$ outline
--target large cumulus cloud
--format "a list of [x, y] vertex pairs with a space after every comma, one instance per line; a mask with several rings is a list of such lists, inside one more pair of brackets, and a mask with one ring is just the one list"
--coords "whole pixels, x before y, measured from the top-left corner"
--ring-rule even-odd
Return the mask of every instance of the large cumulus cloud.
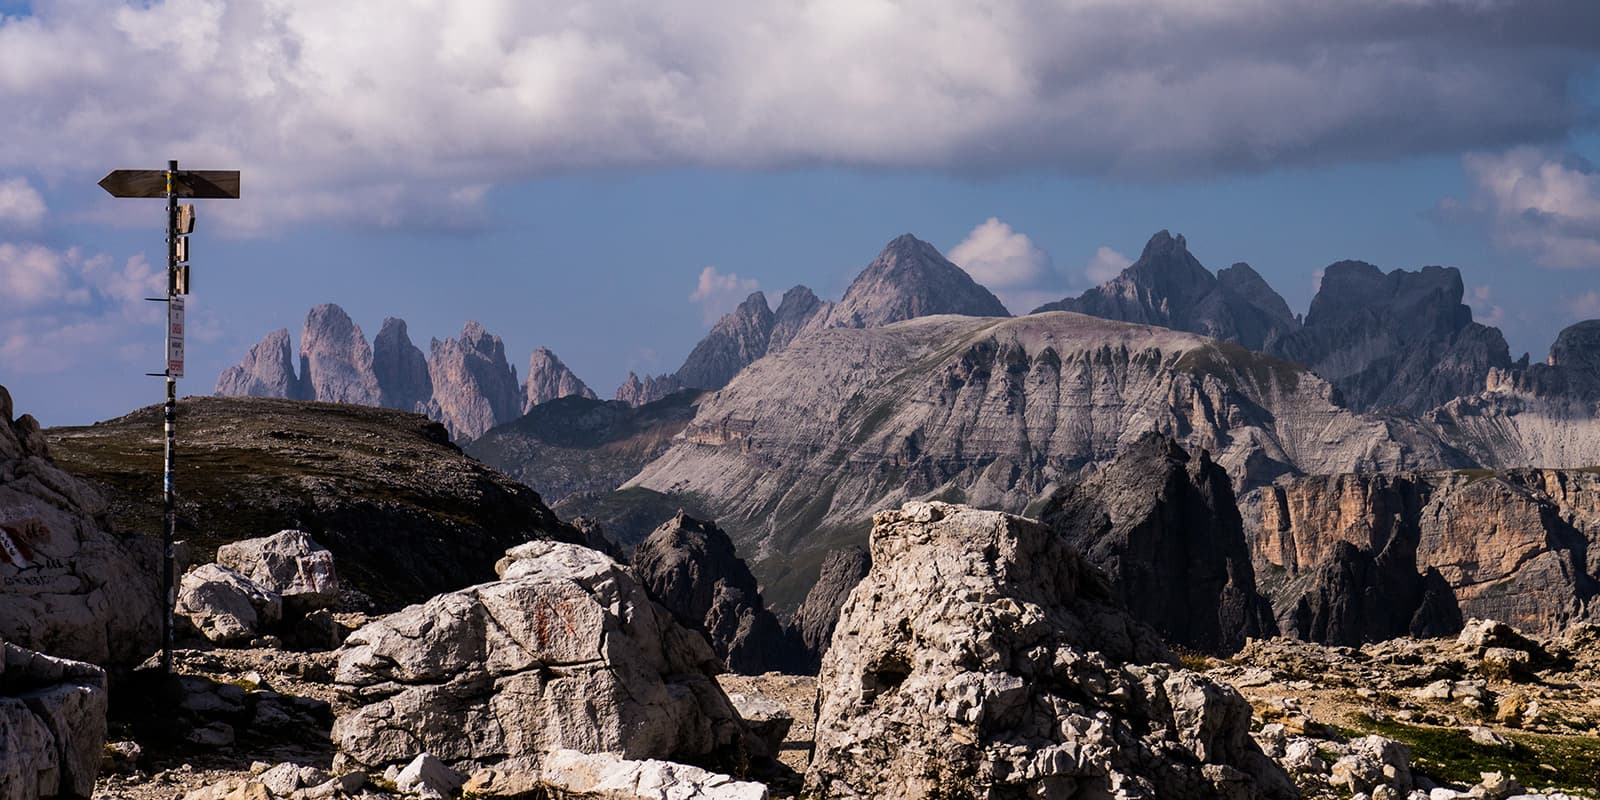
[[1144, 0], [995, 0], [804, 0], [792, 3], [485, 0], [468, 4], [421, 0], [173, 0], [145, 3], [37, 0], [31, 14], [0, 25], [0, 174], [34, 173], [53, 185], [74, 185], [110, 166], [155, 166], [176, 155], [197, 166], [245, 168], [250, 201], [222, 210], [235, 224], [258, 226], [331, 215], [365, 223], [471, 225], [490, 185], [579, 169], [696, 165], [773, 168], [813, 165], [976, 172], [1041, 168], [1077, 174], [1193, 175], [1554, 141], [1593, 117], [1571, 83], [1595, 67], [1600, 5], [1588, 0]]

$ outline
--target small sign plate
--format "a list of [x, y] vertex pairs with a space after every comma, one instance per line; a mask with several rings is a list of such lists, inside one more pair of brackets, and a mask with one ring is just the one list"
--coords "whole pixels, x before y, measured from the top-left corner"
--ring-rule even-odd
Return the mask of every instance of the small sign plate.
[[170, 299], [168, 307], [167, 351], [167, 373], [169, 377], [181, 378], [184, 374], [185, 302], [183, 296], [175, 296]]

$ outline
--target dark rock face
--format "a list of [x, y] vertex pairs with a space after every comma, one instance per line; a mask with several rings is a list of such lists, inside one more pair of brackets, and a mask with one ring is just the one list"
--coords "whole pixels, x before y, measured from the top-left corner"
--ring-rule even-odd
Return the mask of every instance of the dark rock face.
[[1490, 370], [1512, 367], [1508, 347], [1499, 330], [1473, 322], [1470, 309], [1461, 303], [1464, 288], [1457, 268], [1426, 267], [1416, 272], [1398, 270], [1385, 274], [1371, 264], [1347, 260], [1328, 267], [1301, 330], [1274, 343], [1269, 352], [1307, 366], [1341, 390], [1345, 403], [1356, 411], [1395, 407], [1418, 415], [1458, 397], [1483, 392]]
[[802, 603], [791, 622], [791, 628], [803, 647], [807, 670], [817, 670], [831, 642], [841, 610], [851, 591], [870, 572], [871, 562], [869, 549], [862, 547], [847, 547], [830, 551], [824, 558], [818, 580]]
[[1549, 354], [1548, 365], [1586, 374], [1600, 383], [1600, 320], [1589, 320], [1572, 325], [1561, 331]]
[[1452, 635], [1466, 616], [1497, 620], [1531, 632], [1552, 633], [1586, 617], [1600, 591], [1600, 475], [1580, 470], [1514, 470], [1496, 474], [1474, 471], [1296, 478], [1248, 494], [1241, 503], [1257, 571], [1284, 633], [1333, 644], [1355, 644], [1406, 635]]
[[[177, 411], [185, 445], [178, 462], [180, 536], [192, 543], [196, 562], [210, 561], [219, 545], [286, 529], [302, 530], [335, 555], [341, 581], [372, 597], [380, 607], [393, 608], [494, 578], [493, 566], [508, 547], [534, 540], [582, 541], [582, 534], [557, 519], [535, 492], [460, 452], [440, 424], [397, 410], [255, 398], [197, 398], [180, 401]], [[63, 469], [98, 482], [108, 492], [111, 528], [159, 536], [160, 496], [150, 490], [149, 458], [129, 458], [160, 434], [161, 409], [154, 405], [97, 425], [49, 430], [50, 445]]]
[[1172, 438], [1148, 433], [1087, 479], [1058, 491], [1048, 501], [1039, 517], [1107, 574], [1117, 596], [1136, 618], [1159, 630], [1169, 642], [1199, 651], [1231, 653], [1243, 646], [1245, 639], [1276, 634], [1270, 607], [1257, 592], [1243, 527], [1227, 473], [1203, 451], [1194, 459]]
[[522, 406], [517, 375], [507, 361], [502, 340], [486, 331], [481, 324], [470, 320], [463, 328], [460, 339], [432, 340], [428, 367], [434, 390], [434, 401], [438, 407], [436, 418], [443, 422], [453, 438], [466, 439], [475, 438], [496, 425], [518, 418]]
[[425, 413], [433, 395], [433, 387], [425, 357], [408, 336], [405, 320], [390, 317], [384, 320], [379, 333], [373, 343], [373, 369], [379, 384], [381, 406]]
[[632, 568], [653, 597], [668, 609], [681, 624], [704, 633], [730, 670], [744, 674], [757, 674], [786, 666], [792, 661], [792, 649], [780, 624], [764, 606], [755, 579], [725, 533], [712, 524], [693, 519], [680, 511], [676, 517], [660, 527], [633, 550]]
[[288, 329], [280, 329], [270, 333], [250, 350], [241, 364], [226, 368], [219, 376], [214, 393], [221, 396], [280, 397], [294, 399], [307, 399], [305, 389], [295, 372]]
[[679, 380], [673, 375], [665, 374], [657, 376], [647, 376], [643, 381], [634, 373], [630, 371], [627, 379], [618, 388], [615, 393], [615, 400], [637, 407], [660, 400], [684, 388]]
[[732, 312], [724, 316], [696, 346], [676, 373], [676, 378], [687, 388], [716, 389], [726, 385], [739, 370], [766, 354], [776, 318], [768, 305], [765, 295], [759, 291], [753, 293]]
[[1162, 230], [1150, 239], [1137, 261], [1112, 280], [1079, 296], [1043, 306], [1033, 312], [1070, 311], [1103, 318], [1183, 330], [1242, 345], [1258, 352], [1299, 326], [1284, 300], [1248, 264], [1238, 263], [1214, 276], [1188, 251], [1185, 238]]
[[1011, 316], [997, 297], [976, 282], [962, 269], [948, 260], [931, 245], [907, 233], [891, 241], [877, 257], [852, 283], [840, 301], [829, 309], [821, 324], [825, 328], [872, 328], [924, 316], [951, 314], [984, 317], [1006, 317]]
[[522, 410], [524, 415], [536, 405], [564, 397], [575, 396], [596, 400], [595, 393], [548, 348], [540, 347], [535, 350], [530, 358]]
[[380, 398], [379, 384], [373, 368], [373, 353], [361, 330], [338, 305], [324, 304], [312, 307], [304, 324], [300, 343], [301, 377], [310, 397], [325, 402], [378, 405]]
[[[670, 447], [674, 437], [688, 424], [698, 406], [700, 393], [687, 391], [636, 408], [620, 401], [602, 401], [572, 395], [539, 404], [514, 421], [499, 426], [462, 446], [469, 455], [534, 489], [553, 506], [570, 496], [613, 490]], [[639, 539], [651, 532], [662, 517], [653, 517], [643, 526]]]

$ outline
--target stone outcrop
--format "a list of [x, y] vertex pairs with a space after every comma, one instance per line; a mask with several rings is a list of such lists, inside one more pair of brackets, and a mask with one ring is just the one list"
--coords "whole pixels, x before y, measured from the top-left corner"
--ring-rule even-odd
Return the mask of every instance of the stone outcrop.
[[795, 609], [815, 579], [815, 566], [829, 549], [861, 543], [872, 511], [917, 498], [959, 499], [983, 507], [1022, 513], [1050, 483], [1065, 484], [1086, 465], [1105, 462], [1150, 430], [1172, 436], [1191, 452], [1206, 448], [1239, 488], [1265, 484], [1282, 475], [1471, 466], [1419, 425], [1357, 414], [1335, 404], [1333, 387], [1295, 365], [1192, 334], [1057, 312], [1010, 319], [939, 316], [865, 330], [833, 329], [808, 334], [743, 370], [726, 388], [706, 397], [678, 441], [613, 495], [615, 504], [630, 503], [635, 489], [653, 490], [717, 520], [746, 554], [772, 608]]
[[642, 584], [683, 626], [702, 632], [729, 670], [745, 675], [785, 669], [793, 663], [795, 654], [783, 627], [765, 607], [755, 579], [726, 534], [712, 523], [695, 520], [681, 511], [633, 549], [632, 568]]
[[1456, 398], [1482, 392], [1491, 370], [1512, 367], [1507, 344], [1499, 330], [1473, 322], [1470, 308], [1462, 303], [1463, 287], [1459, 269], [1428, 266], [1419, 271], [1395, 270], [1387, 274], [1364, 262], [1344, 261], [1328, 266], [1301, 330], [1274, 343], [1269, 352], [1306, 366], [1340, 389], [1343, 401], [1355, 410], [1395, 408], [1419, 415]]
[[[683, 391], [656, 402], [636, 407], [623, 402], [566, 397], [537, 405], [516, 421], [502, 425], [463, 445], [464, 452], [537, 491], [552, 506], [573, 495], [610, 492], [664, 452], [693, 417], [701, 394]], [[648, 534], [663, 517], [658, 515], [646, 521], [638, 538]]]
[[828, 305], [819, 299], [809, 287], [797, 285], [784, 293], [774, 314], [774, 319], [767, 346], [767, 352], [778, 352], [788, 345], [809, 325], [813, 318], [827, 311]]
[[325, 402], [380, 405], [380, 389], [373, 365], [373, 352], [361, 330], [338, 305], [322, 304], [312, 308], [305, 321], [300, 341], [300, 375], [309, 397]]
[[468, 321], [459, 338], [432, 339], [428, 367], [438, 411], [436, 416], [457, 440], [475, 438], [495, 426], [520, 417], [522, 404], [515, 370], [507, 362], [502, 339], [487, 332], [478, 322]]
[[512, 757], [540, 757], [562, 749], [613, 753], [628, 759], [655, 758], [700, 761], [740, 757], [746, 732], [713, 676], [721, 664], [702, 636], [677, 624], [615, 560], [580, 545], [540, 542], [514, 548], [501, 563], [502, 580], [439, 596], [364, 626], [350, 636], [340, 654], [335, 680], [356, 705], [335, 721], [332, 736], [344, 762], [369, 768], [408, 761], [419, 751], [427, 751], [458, 768], [465, 764], [491, 765]]
[[531, 354], [528, 369], [521, 413], [525, 414], [535, 406], [563, 397], [574, 396], [590, 399], [597, 399], [596, 394], [548, 348], [540, 347]]
[[1203, 450], [1194, 458], [1168, 436], [1147, 433], [1095, 473], [1054, 493], [1038, 517], [1107, 574], [1118, 600], [1139, 620], [1154, 627], [1170, 643], [1193, 650], [1228, 653], [1242, 647], [1246, 639], [1276, 634], [1270, 605], [1258, 593], [1242, 522], [1227, 473]]
[[1033, 312], [1070, 311], [1108, 319], [1152, 325], [1187, 331], [1230, 342], [1258, 351], [1300, 327], [1284, 300], [1247, 264], [1240, 263], [1213, 275], [1188, 251], [1186, 239], [1163, 230], [1152, 236], [1138, 259], [1114, 279], [1079, 296], [1044, 305]]
[[425, 356], [409, 337], [406, 321], [390, 317], [384, 319], [378, 335], [373, 340], [373, 370], [379, 386], [380, 404], [385, 407], [427, 414], [433, 395], [433, 387]]
[[241, 364], [227, 368], [220, 374], [214, 392], [220, 396], [276, 397], [305, 400], [308, 396], [300, 379], [296, 376], [288, 329], [279, 329], [268, 334], [263, 340], [252, 347]]
[[[148, 538], [109, 532], [129, 529], [107, 522], [108, 500], [100, 492], [57, 466], [37, 421], [28, 414], [14, 420], [11, 396], [0, 386], [0, 637], [14, 644], [56, 656], [110, 666], [136, 665], [159, 646], [159, 546]], [[160, 434], [155, 418], [145, 432], [152, 440]], [[140, 484], [150, 495], [148, 480]]]
[[239, 644], [260, 636], [281, 621], [283, 614], [283, 600], [279, 595], [225, 566], [212, 563], [195, 568], [183, 576], [178, 588], [175, 615], [206, 639], [217, 644]]
[[[696, 800], [768, 800], [766, 786], [687, 765], [658, 760], [628, 760], [606, 753], [591, 754], [562, 749], [542, 760], [536, 773], [518, 781], [495, 775], [502, 782], [532, 792], [536, 789], [565, 800]], [[478, 783], [469, 783], [466, 790], [481, 796], [515, 796], [516, 791], [497, 792], [498, 787], [491, 779]]]
[[233, 542], [217, 548], [216, 559], [219, 564], [235, 571], [252, 582], [280, 596], [290, 613], [304, 614], [314, 610], [330, 608], [337, 602], [340, 589], [332, 553], [314, 541], [308, 533], [296, 530], [285, 530], [271, 536]]
[[1569, 370], [1600, 379], [1600, 320], [1590, 320], [1577, 323], [1562, 330], [1550, 351], [1547, 361], [1548, 366]]
[[641, 380], [634, 372], [630, 371], [626, 380], [619, 386], [614, 395], [614, 399], [634, 407], [642, 406], [665, 398], [683, 389], [683, 385], [676, 376], [669, 374], [647, 376]]
[[106, 737], [108, 698], [105, 671], [86, 663], [50, 657], [0, 639], [0, 759], [0, 800], [86, 800], [93, 795]]
[[[268, 531], [302, 530], [336, 557], [340, 583], [369, 597], [386, 611], [492, 578], [494, 564], [507, 548], [534, 539], [582, 540], [581, 534], [555, 517], [535, 492], [460, 452], [440, 424], [398, 410], [259, 398], [189, 398], [179, 402], [185, 455], [178, 460], [179, 514], [189, 532], [194, 564], [209, 561], [218, 547]], [[92, 426], [50, 429], [50, 446], [63, 468], [105, 487], [112, 529], [134, 531], [159, 541], [161, 506], [147, 467], [128, 468], [127, 453], [145, 452], [161, 431], [161, 408], [153, 406]], [[154, 621], [159, 590], [150, 585], [160, 571], [107, 552], [103, 578], [77, 578], [40, 590], [82, 593], [96, 617], [74, 620], [73, 629], [106, 631], [87, 620], [120, 617]], [[68, 610], [49, 612], [61, 599], [41, 599], [31, 606], [18, 606], [19, 628], [67, 625]], [[60, 537], [86, 537], [77, 521], [43, 502], [37, 512]], [[117, 574], [128, 574], [138, 593], [112, 594]], [[121, 625], [113, 626], [114, 642], [141, 640]], [[69, 567], [99, 563], [86, 549]], [[0, 496], [25, 484], [0, 485]]]
[[1505, 472], [1469, 471], [1299, 478], [1259, 490], [1242, 499], [1241, 506], [1257, 569], [1284, 633], [1337, 644], [1353, 644], [1403, 635], [1445, 635], [1460, 627], [1463, 616], [1500, 620], [1531, 632], [1554, 633], [1592, 613], [1600, 579], [1600, 476], [1592, 471], [1514, 470]]
[[841, 610], [852, 589], [867, 575], [871, 565], [869, 549], [862, 547], [842, 547], [828, 552], [823, 559], [819, 576], [791, 620], [791, 628], [802, 646], [807, 671], [814, 671], [820, 667], [821, 660], [832, 640]]
[[733, 311], [723, 317], [695, 347], [674, 375], [685, 387], [705, 389], [721, 388], [744, 367], [766, 354], [775, 322], [775, 317], [764, 294], [758, 291], [753, 293]]
[[889, 242], [865, 270], [856, 277], [839, 302], [828, 308], [825, 314], [816, 317], [809, 327], [832, 328], [872, 328], [920, 317], [949, 314], [983, 317], [1009, 317], [1009, 313], [999, 299], [972, 279], [965, 271], [945, 258], [937, 249], [909, 234], [904, 234]]
[[872, 535], [872, 572], [850, 595], [820, 675], [815, 751], [804, 781], [809, 794], [834, 798], [1059, 798], [1104, 796], [1286, 798], [1296, 795], [1287, 777], [1249, 737], [1251, 708], [1232, 688], [1171, 665], [1157, 634], [1119, 608], [1104, 577], [1052, 531], [1032, 520], [941, 503], [916, 503], [877, 515]]

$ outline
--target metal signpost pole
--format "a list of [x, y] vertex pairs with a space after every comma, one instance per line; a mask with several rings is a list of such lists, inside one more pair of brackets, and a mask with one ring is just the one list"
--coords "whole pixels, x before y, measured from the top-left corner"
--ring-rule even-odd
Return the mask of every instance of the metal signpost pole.
[[191, 290], [188, 235], [192, 232], [195, 218], [193, 205], [178, 205], [178, 198], [203, 198], [226, 199], [239, 197], [239, 171], [179, 171], [177, 160], [171, 160], [165, 170], [113, 170], [98, 184], [114, 197], [166, 199], [167, 286], [164, 298], [148, 298], [166, 303], [165, 368], [152, 376], [164, 378], [166, 394], [163, 410], [164, 437], [162, 567], [161, 666], [164, 672], [171, 672], [175, 597], [175, 546], [177, 517], [174, 484], [175, 455], [176, 381], [183, 376], [185, 356], [185, 297]]

